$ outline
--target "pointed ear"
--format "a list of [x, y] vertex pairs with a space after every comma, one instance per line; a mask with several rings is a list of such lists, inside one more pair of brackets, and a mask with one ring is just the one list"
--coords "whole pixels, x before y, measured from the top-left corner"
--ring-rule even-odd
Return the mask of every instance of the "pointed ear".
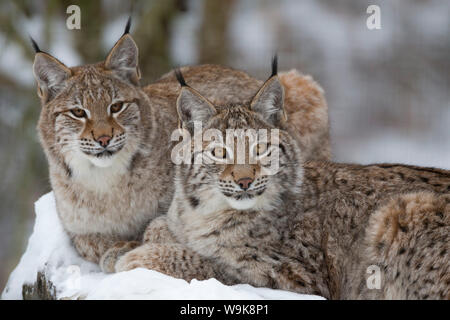
[[38, 84], [38, 94], [42, 101], [47, 102], [51, 100], [64, 88], [65, 82], [72, 74], [71, 70], [58, 60], [49, 54], [42, 52], [38, 52], [35, 56], [33, 67], [33, 72]]
[[140, 71], [138, 65], [138, 48], [135, 42], [129, 34], [125, 33], [114, 46], [111, 50], [106, 59], [105, 64], [105, 68], [112, 71], [123, 80], [131, 82], [135, 85], [139, 84], [140, 75]]
[[216, 114], [216, 110], [212, 104], [207, 99], [202, 96], [195, 90], [187, 86], [182, 86], [181, 91], [178, 97], [177, 102], [177, 111], [181, 122], [184, 128], [188, 129], [192, 134], [194, 127], [194, 121], [201, 122], [202, 124], [207, 122], [210, 118]]
[[271, 124], [275, 125], [279, 124], [281, 120], [285, 117], [284, 106], [284, 90], [282, 84], [281, 84], [277, 75], [275, 75], [267, 80], [255, 96], [252, 101], [250, 105], [252, 110], [258, 113], [262, 116], [264, 120]]

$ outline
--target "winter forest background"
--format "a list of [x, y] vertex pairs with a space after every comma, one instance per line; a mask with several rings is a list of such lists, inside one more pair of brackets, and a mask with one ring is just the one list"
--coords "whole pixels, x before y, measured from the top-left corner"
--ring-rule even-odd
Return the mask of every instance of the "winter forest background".
[[[295, 68], [314, 77], [324, 88], [329, 106], [333, 154], [336, 161], [365, 163], [380, 162], [394, 162], [450, 168], [450, 59], [450, 3], [446, 0], [357, 0], [286, 0], [282, 1], [256, 0], [192, 0], [116, 1], [66, 0], [11, 1], [1, 0], [0, 8], [0, 291], [23, 252], [34, 222], [33, 202], [50, 190], [46, 160], [37, 139], [36, 128], [40, 107], [32, 74], [33, 51], [29, 43], [28, 34], [32, 35], [42, 48], [70, 66], [101, 61], [123, 31], [128, 15], [133, 12], [132, 34], [140, 49], [140, 65], [145, 85], [175, 66], [188, 64], [217, 63], [245, 70], [253, 76], [264, 79], [268, 76], [271, 55], [278, 51], [281, 70]], [[67, 30], [66, 25], [66, 7], [75, 3], [81, 7], [81, 30]], [[372, 4], [381, 6], [381, 30], [370, 30], [366, 27], [367, 7]]]

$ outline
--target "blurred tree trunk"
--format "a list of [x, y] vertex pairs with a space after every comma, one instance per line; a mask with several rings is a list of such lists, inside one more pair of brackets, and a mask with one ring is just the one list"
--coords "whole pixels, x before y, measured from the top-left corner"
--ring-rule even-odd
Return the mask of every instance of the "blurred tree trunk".
[[234, 4], [234, 0], [220, 1], [209, 1], [207, 0], [203, 2], [203, 20], [200, 35], [200, 43], [199, 62], [202, 63], [227, 64], [228, 50], [229, 50], [227, 33], [228, 25]]
[[185, 9], [185, 5], [184, 0], [163, 0], [165, 1], [139, 2], [134, 11], [140, 13], [138, 24], [133, 32], [133, 36], [138, 44], [140, 59], [140, 68], [145, 82], [159, 78], [163, 74], [167, 72], [173, 67], [170, 56], [170, 31], [171, 22], [179, 12]]
[[94, 63], [105, 59], [106, 53], [102, 46], [102, 37], [105, 18], [102, 8], [102, 1], [80, 0], [76, 2], [69, 0], [65, 0], [62, 8], [64, 13], [66, 8], [73, 3], [81, 7], [81, 30], [71, 30], [70, 32], [75, 34], [74, 41], [76, 51], [83, 59], [82, 63]]

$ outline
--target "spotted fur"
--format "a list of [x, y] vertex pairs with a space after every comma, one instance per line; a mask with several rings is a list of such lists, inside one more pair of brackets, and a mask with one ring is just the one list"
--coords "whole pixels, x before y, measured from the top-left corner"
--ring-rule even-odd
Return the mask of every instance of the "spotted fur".
[[[229, 198], [237, 187], [233, 182], [220, 178], [228, 170], [236, 170], [237, 164], [184, 164], [176, 166], [174, 197], [167, 216], [149, 225], [148, 232], [160, 232], [157, 242], [149, 236], [145, 245], [122, 256], [116, 264], [116, 271], [128, 270], [136, 266], [152, 268], [180, 278], [191, 279], [197, 272], [200, 279], [215, 276], [233, 283], [248, 283], [253, 285], [320, 295], [330, 299], [449, 299], [450, 254], [448, 248], [450, 241], [450, 171], [394, 164], [360, 165], [342, 164], [320, 161], [304, 161], [296, 140], [285, 130], [281, 130], [281, 143], [284, 147], [280, 157], [281, 167], [276, 175], [268, 176], [264, 191], [249, 208], [243, 209]], [[203, 121], [205, 128], [273, 128], [250, 104], [236, 104], [228, 107], [215, 107], [215, 113]], [[381, 287], [369, 289], [367, 283], [370, 275], [366, 271], [374, 265], [380, 269]], [[180, 264], [179, 257], [188, 257], [179, 250], [189, 250], [191, 259]], [[162, 250], [164, 236], [168, 243], [178, 243], [177, 248], [172, 245]], [[164, 258], [153, 250], [166, 252]], [[204, 273], [205, 265], [209, 271]]]
[[[51, 184], [55, 195], [59, 215], [78, 252], [88, 260], [98, 262], [109, 247], [122, 252], [131, 245], [119, 246], [126, 241], [139, 241], [148, 222], [167, 210], [173, 193], [173, 171], [170, 159], [170, 135], [177, 126], [176, 99], [181, 88], [171, 72], [153, 84], [143, 87], [139, 85], [138, 49], [130, 34], [126, 32], [119, 40], [103, 62], [70, 68], [52, 56], [40, 50], [36, 53], [34, 66], [38, 95], [41, 100], [42, 108], [38, 126], [40, 141], [48, 159]], [[187, 80], [192, 84], [199, 87], [209, 99], [226, 103], [251, 99], [261, 82], [240, 71], [220, 66], [204, 65], [182, 68]], [[318, 95], [315, 101], [304, 101], [301, 97], [297, 100], [293, 97], [295, 82], [292, 77], [286, 81], [286, 96], [290, 98], [292, 110], [306, 108], [308, 113], [321, 114], [320, 128], [316, 132], [305, 130], [305, 139], [328, 133], [326, 104], [322, 93], [305, 88], [304, 95]], [[114, 112], [118, 102], [123, 107]], [[317, 86], [311, 79], [310, 84], [317, 90]], [[111, 271], [109, 267], [104, 267], [104, 271]], [[116, 255], [110, 250], [108, 254]]]

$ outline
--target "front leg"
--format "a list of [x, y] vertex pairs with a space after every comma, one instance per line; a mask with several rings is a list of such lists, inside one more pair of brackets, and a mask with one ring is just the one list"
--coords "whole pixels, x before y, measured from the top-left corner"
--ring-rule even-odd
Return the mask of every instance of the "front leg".
[[144, 233], [143, 237], [142, 242], [130, 241], [120, 241], [115, 243], [101, 256], [100, 261], [100, 266], [103, 271], [107, 273], [111, 273], [115, 272], [115, 265], [117, 261], [121, 256], [142, 244], [143, 243], [176, 243], [176, 239], [174, 238], [167, 225], [166, 216], [159, 216], [150, 223], [147, 227]]
[[236, 279], [226, 274], [225, 270], [221, 269], [220, 265], [216, 264], [211, 260], [205, 258], [178, 242], [169, 229], [167, 223], [167, 216], [163, 215], [158, 217], [151, 222], [145, 231], [143, 238], [143, 245], [117, 258], [115, 265], [115, 272], [127, 271], [132, 269], [141, 267], [158, 271], [177, 278], [181, 278], [187, 281], [194, 279], [203, 280], [211, 278], [215, 278], [225, 284], [230, 285], [238, 283]]
[[115, 272], [128, 271], [137, 268], [145, 268], [157, 271], [176, 278], [180, 278], [190, 282], [192, 279], [203, 280], [214, 278], [227, 285], [232, 285], [237, 283], [235, 279], [230, 277], [217, 265], [211, 260], [205, 258], [193, 251], [180, 244], [174, 243], [169, 244], [153, 243], [145, 243], [145, 244], [125, 254], [119, 258], [115, 266]]
[[114, 272], [114, 264], [120, 256], [140, 245], [140, 242], [134, 241], [122, 241], [115, 237], [108, 236], [101, 234], [91, 234], [79, 235], [71, 234], [71, 239], [78, 253], [85, 259], [100, 265], [102, 271], [109, 273], [110, 272]]
[[167, 222], [167, 215], [163, 215], [156, 218], [149, 224], [144, 233], [143, 238], [143, 243], [177, 243], [177, 241], [169, 229]]
[[104, 253], [100, 259], [99, 264], [103, 272], [108, 273], [115, 273], [115, 265], [117, 261], [121, 256], [139, 246], [142, 242], [134, 241], [118, 241]]
[[211, 264], [205, 262], [202, 257], [180, 244], [174, 244], [147, 243], [127, 253], [118, 259], [115, 268], [116, 272], [126, 271], [137, 268], [145, 268], [157, 271], [171, 276], [189, 281], [195, 278], [199, 280], [203, 280], [214, 277], [215, 274]]
[[105, 235], [97, 233], [93, 234], [84, 234], [80, 235], [76, 234], [69, 234], [73, 244], [80, 256], [87, 260], [98, 264], [102, 256], [118, 239]]

